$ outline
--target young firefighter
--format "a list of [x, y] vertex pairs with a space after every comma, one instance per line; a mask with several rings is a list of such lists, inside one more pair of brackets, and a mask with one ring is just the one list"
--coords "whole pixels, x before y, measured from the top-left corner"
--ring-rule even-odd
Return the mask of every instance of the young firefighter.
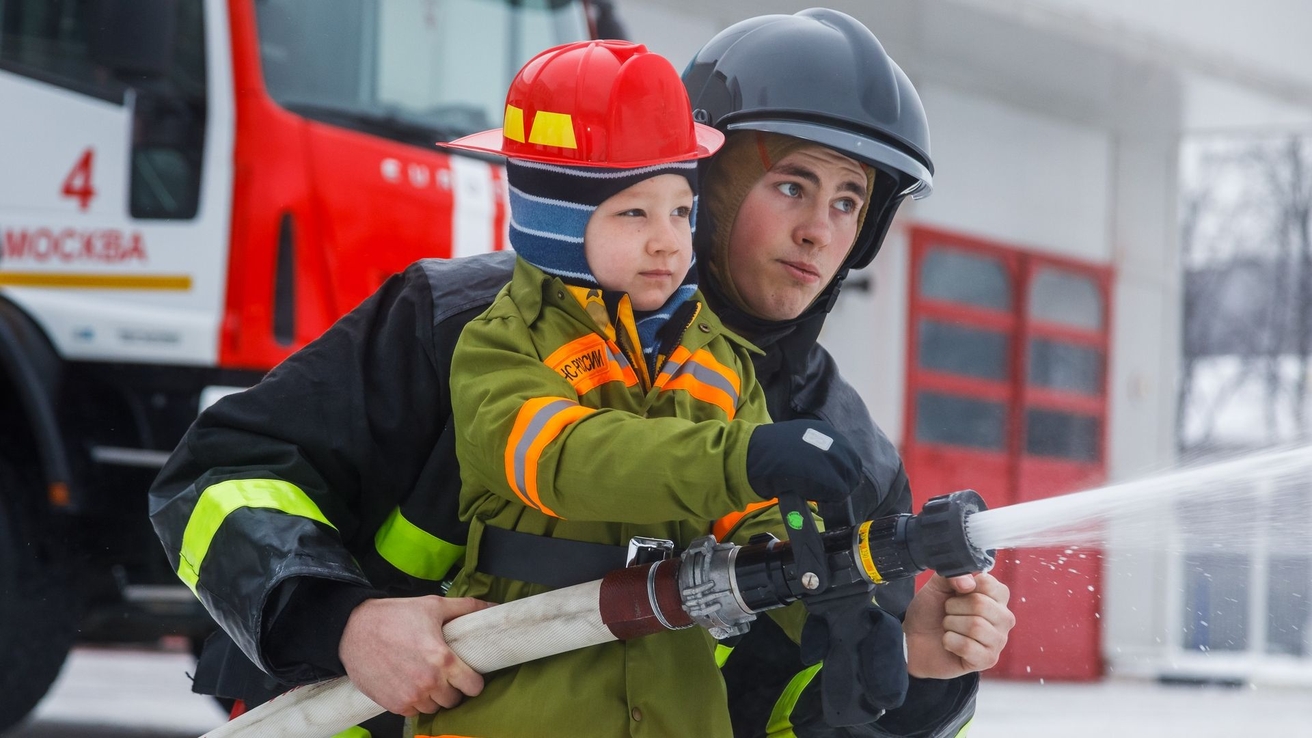
[[[691, 263], [698, 159], [711, 155], [724, 141], [719, 131], [694, 124], [682, 82], [668, 61], [632, 43], [603, 41], [566, 45], [539, 54], [521, 70], [508, 92], [504, 127], [451, 143], [452, 147], [505, 154], [511, 206], [510, 238], [518, 256], [512, 280], [487, 311], [464, 327], [451, 362], [452, 408], [462, 480], [460, 514], [470, 525], [466, 563], [449, 593], [503, 603], [590, 578], [622, 565], [620, 551], [635, 537], [666, 539], [679, 549], [711, 531], [717, 520], [733, 514], [735, 539], [770, 529], [783, 536], [777, 508], [763, 502], [783, 491], [801, 491], [810, 499], [843, 499], [860, 479], [859, 456], [826, 424], [808, 420], [769, 425], [763, 394], [754, 379], [748, 342], [725, 330], [697, 293]], [[595, 646], [491, 674], [480, 697], [414, 721], [417, 736], [732, 735], [723, 686], [715, 658], [715, 640], [700, 628]], [[802, 438], [829, 437], [817, 445]]]
[[[439, 597], [445, 579], [463, 563], [466, 528], [458, 516], [460, 483], [451, 415], [450, 359], [462, 327], [484, 311], [513, 274], [514, 253], [497, 253], [455, 260], [423, 259], [396, 276], [316, 341], [288, 358], [255, 387], [223, 399], [200, 415], [151, 490], [151, 517], [171, 562], [223, 629], [206, 643], [192, 689], [257, 705], [298, 684], [344, 675], [391, 712], [366, 726], [375, 738], [401, 736], [403, 716], [451, 707], [483, 690], [484, 679], [451, 653], [441, 635], [442, 623], [483, 606], [477, 599]], [[863, 223], [816, 234], [828, 220], [791, 208], [758, 209], [744, 198], [719, 198], [715, 170], [707, 173], [698, 218], [698, 256], [701, 290], [725, 323], [766, 352], [751, 355], [772, 419], [819, 418], [835, 425], [865, 458], [863, 481], [850, 498], [861, 519], [911, 511], [911, 493], [896, 447], [878, 428], [817, 338], [845, 274], [873, 260], [899, 202], [927, 181], [929, 129], [915, 89], [865, 26], [837, 11], [813, 9], [790, 16], [768, 16], [735, 23], [709, 42], [685, 73], [685, 87], [706, 121], [730, 136], [716, 158], [733, 159], [734, 137], [754, 137], [756, 131], [783, 131], [873, 167], [902, 186], [868, 191]], [[824, 673], [799, 661], [799, 647], [767, 618], [758, 620], [723, 668], [735, 734], [747, 738], [794, 733], [805, 738], [869, 736], [956, 738], [972, 716], [979, 671], [995, 663], [1013, 623], [1005, 586], [989, 575], [977, 575], [971, 594], [936, 576], [912, 598], [912, 581], [881, 586], [878, 604], [904, 620], [911, 680], [904, 704], [871, 724], [852, 729], [825, 727], [819, 699]], [[815, 203], [805, 178], [788, 185], [761, 176], [749, 189]], [[890, 673], [904, 652], [901, 636], [893, 644], [862, 652]], [[819, 280], [798, 278], [786, 264], [800, 259], [819, 268]], [[769, 158], [777, 171], [806, 150]], [[573, 561], [544, 568], [580, 574]], [[711, 237], [730, 222], [726, 241]], [[724, 171], [745, 174], [741, 160]], [[732, 279], [736, 301], [720, 282]], [[534, 560], [521, 554], [501, 563]]]

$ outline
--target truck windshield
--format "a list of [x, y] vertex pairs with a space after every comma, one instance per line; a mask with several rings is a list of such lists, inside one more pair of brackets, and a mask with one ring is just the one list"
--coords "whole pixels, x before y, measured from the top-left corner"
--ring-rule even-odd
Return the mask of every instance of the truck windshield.
[[501, 125], [506, 90], [515, 72], [536, 53], [553, 45], [588, 38], [587, 22], [582, 0], [256, 0], [261, 62], [267, 91], [281, 106], [307, 117], [423, 146]]

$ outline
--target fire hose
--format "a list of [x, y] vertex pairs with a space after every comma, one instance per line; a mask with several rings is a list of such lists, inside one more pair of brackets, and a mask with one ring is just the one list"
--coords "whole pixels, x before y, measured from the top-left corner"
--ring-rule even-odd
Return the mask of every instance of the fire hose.
[[[698, 538], [676, 558], [619, 569], [597, 580], [506, 603], [457, 618], [444, 625], [443, 636], [454, 653], [480, 674], [588, 646], [695, 626], [706, 628], [717, 640], [746, 632], [756, 614], [802, 600], [811, 615], [827, 619], [831, 636], [822, 677], [822, 703], [830, 725], [855, 725], [878, 718], [861, 704], [854, 643], [844, 639], [846, 618], [870, 602], [875, 586], [931, 570], [948, 577], [991, 569], [995, 553], [974, 547], [967, 533], [966, 518], [986, 507], [976, 491], [963, 490], [929, 500], [917, 515], [901, 514], [819, 531], [806, 503], [792, 494], [779, 498], [788, 538], [785, 542], [767, 533], [754, 537], [744, 546], [718, 542], [711, 535]], [[250, 735], [272, 738], [334, 735], [385, 711], [361, 692], [345, 677], [292, 690], [207, 733], [203, 738]], [[850, 506], [819, 510], [827, 521], [852, 521]]]

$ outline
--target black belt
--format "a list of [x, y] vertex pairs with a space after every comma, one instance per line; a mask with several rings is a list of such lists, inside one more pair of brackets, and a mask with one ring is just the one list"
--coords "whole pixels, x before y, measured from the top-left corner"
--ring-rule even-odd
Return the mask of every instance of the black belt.
[[488, 575], [557, 588], [561, 588], [599, 579], [611, 572], [626, 567], [627, 547], [556, 538], [485, 526], [479, 544], [477, 570]]
[[[543, 536], [489, 526], [485, 526], [479, 544], [476, 570], [488, 575], [556, 588], [561, 588], [599, 579], [612, 572], [632, 564], [650, 563], [665, 558], [672, 553], [673, 544], [666, 541], [655, 547], [648, 544], [627, 547]], [[653, 539], [633, 539], [637, 541], [653, 541]]]

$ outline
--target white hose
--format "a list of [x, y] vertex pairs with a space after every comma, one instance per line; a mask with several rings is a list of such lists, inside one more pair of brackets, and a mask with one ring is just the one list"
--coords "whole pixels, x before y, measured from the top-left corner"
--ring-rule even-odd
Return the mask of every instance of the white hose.
[[[457, 618], [443, 626], [443, 634], [452, 651], [474, 670], [484, 673], [572, 650], [617, 640], [603, 622], [599, 607], [601, 579], [502, 604]], [[328, 738], [385, 711], [344, 677], [292, 690], [205, 734], [202, 738], [226, 738], [236, 736], [259, 738]]]

